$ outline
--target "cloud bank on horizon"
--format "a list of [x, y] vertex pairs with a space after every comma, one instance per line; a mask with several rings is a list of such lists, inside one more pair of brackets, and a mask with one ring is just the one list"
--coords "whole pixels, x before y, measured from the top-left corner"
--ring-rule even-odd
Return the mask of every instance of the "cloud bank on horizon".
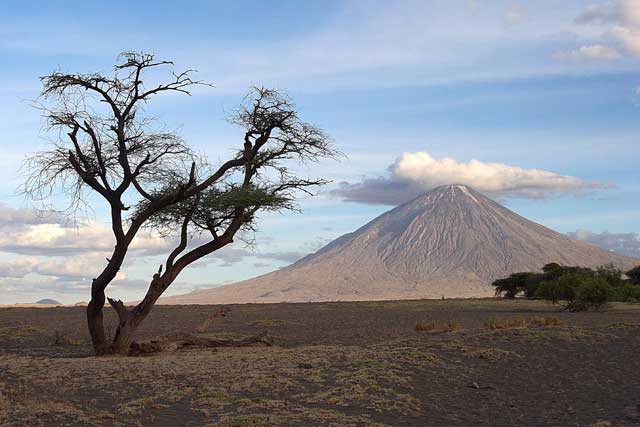
[[607, 188], [607, 184], [587, 182], [579, 178], [539, 169], [526, 169], [500, 163], [484, 162], [477, 160], [462, 162], [452, 158], [435, 158], [425, 151], [420, 152], [404, 153], [392, 164], [388, 167], [388, 176], [364, 179], [356, 183], [341, 182], [338, 188], [331, 193], [345, 201], [369, 204], [398, 205], [441, 185], [454, 184], [464, 184], [484, 193], [498, 197], [539, 198], [577, 193], [590, 190]]
[[640, 56], [640, 3], [636, 0], [612, 0], [589, 5], [575, 18], [574, 22], [579, 25], [596, 27], [601, 29], [600, 37], [601, 42], [589, 45], [584, 45], [567, 52], [557, 52], [555, 57], [559, 59], [580, 60], [602, 60], [607, 61], [619, 59], [625, 56]]
[[579, 229], [574, 232], [567, 233], [568, 236], [573, 238], [617, 253], [635, 258], [640, 258], [640, 233], [613, 233], [607, 232], [597, 233], [582, 229]]
[[[0, 290], [21, 294], [55, 289], [57, 295], [74, 294], [81, 290], [86, 289], [96, 271], [104, 265], [114, 245], [114, 239], [110, 230], [105, 224], [95, 220], [71, 221], [63, 215], [55, 213], [44, 213], [33, 209], [8, 207], [0, 202], [0, 253], [4, 254], [0, 264]], [[112, 290], [124, 289], [144, 289], [150, 279], [132, 279], [127, 272], [134, 267], [131, 261], [155, 264], [154, 257], [165, 254], [176, 245], [175, 238], [166, 238], [148, 231], [138, 234], [132, 243], [129, 260], [115, 278]], [[287, 264], [302, 258], [307, 253], [298, 251], [262, 252], [235, 246], [217, 252], [199, 265], [214, 264], [223, 267], [232, 266], [246, 259], [257, 261], [274, 261]]]

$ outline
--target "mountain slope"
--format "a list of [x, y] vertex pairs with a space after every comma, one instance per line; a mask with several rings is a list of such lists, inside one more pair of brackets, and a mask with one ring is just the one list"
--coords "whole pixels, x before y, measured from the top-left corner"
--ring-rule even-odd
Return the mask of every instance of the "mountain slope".
[[626, 269], [640, 262], [572, 239], [524, 218], [468, 187], [460, 185], [450, 185], [437, 188], [380, 216], [354, 232], [342, 236], [318, 251], [283, 269], [249, 280], [226, 286], [198, 291], [180, 296], [164, 298], [161, 302], [166, 304], [354, 300], [457, 297], [479, 297], [493, 295], [493, 289], [488, 285], [494, 280], [517, 271], [536, 271], [549, 262], [571, 265], [596, 266], [611, 263]]

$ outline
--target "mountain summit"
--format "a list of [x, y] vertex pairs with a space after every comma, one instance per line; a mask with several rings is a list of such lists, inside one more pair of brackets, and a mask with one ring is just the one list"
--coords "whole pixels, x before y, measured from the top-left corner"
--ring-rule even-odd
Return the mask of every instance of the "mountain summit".
[[522, 217], [480, 193], [464, 185], [449, 185], [436, 188], [381, 215], [354, 232], [342, 236], [316, 252], [283, 269], [250, 280], [164, 299], [163, 303], [203, 303], [282, 302], [349, 300], [373, 300], [454, 297], [481, 297], [494, 295], [491, 281], [517, 271], [536, 271], [549, 262], [593, 267], [609, 263], [625, 269], [637, 265], [640, 261], [612, 253], [572, 239]]

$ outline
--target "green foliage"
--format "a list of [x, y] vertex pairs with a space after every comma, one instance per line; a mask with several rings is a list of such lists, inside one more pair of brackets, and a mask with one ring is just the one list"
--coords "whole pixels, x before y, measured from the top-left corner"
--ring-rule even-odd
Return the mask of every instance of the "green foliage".
[[496, 295], [506, 297], [504, 298], [512, 299], [522, 293], [526, 293], [529, 288], [539, 283], [538, 274], [531, 272], [521, 272], [512, 274], [508, 278], [499, 279], [493, 282], [493, 285], [496, 289]]
[[567, 300], [567, 309], [571, 311], [583, 311], [591, 309], [598, 310], [605, 307], [608, 303], [613, 294], [612, 286], [603, 278], [599, 277], [592, 277], [578, 283], [574, 289], [575, 297], [571, 300]]
[[613, 295], [612, 299], [616, 301], [631, 302], [640, 302], [640, 286], [636, 284], [631, 283], [627, 283], [622, 286], [613, 289]]
[[[285, 209], [292, 210], [296, 208], [294, 199], [291, 194], [266, 186], [259, 187], [255, 185], [251, 185], [246, 188], [236, 184], [228, 184], [224, 188], [212, 187], [201, 193], [182, 202], [171, 205], [159, 211], [149, 220], [149, 224], [160, 230], [166, 230], [166, 235], [171, 231], [178, 231], [184, 218], [189, 217], [191, 225], [201, 230], [212, 230], [225, 227], [233, 218], [238, 209], [246, 213], [243, 222], [243, 228], [251, 228], [254, 219], [254, 215], [258, 210], [267, 211], [275, 211]], [[145, 202], [137, 208], [143, 210], [149, 202]]]
[[596, 310], [603, 308], [611, 301], [640, 302], [640, 266], [626, 273], [628, 280], [624, 278], [623, 272], [610, 264], [593, 269], [576, 266], [565, 266], [555, 263], [551, 263], [544, 266], [541, 273], [527, 272], [512, 273], [508, 278], [499, 279], [493, 282], [498, 297], [513, 298], [523, 294], [526, 298], [549, 300], [555, 304], [562, 303], [566, 309], [573, 311]]
[[615, 287], [624, 286], [626, 282], [623, 278], [622, 271], [611, 264], [609, 264], [597, 268], [596, 272], [596, 276], [601, 278], [607, 282], [611, 286]]

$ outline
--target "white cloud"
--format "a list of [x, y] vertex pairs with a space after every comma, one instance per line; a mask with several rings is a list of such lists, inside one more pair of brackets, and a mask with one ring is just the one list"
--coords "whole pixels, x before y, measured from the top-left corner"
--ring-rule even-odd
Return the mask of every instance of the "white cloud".
[[245, 248], [238, 248], [231, 246], [227, 246], [210, 255], [204, 260], [200, 262], [200, 265], [211, 263], [217, 263], [222, 267], [230, 267], [238, 263], [246, 261], [247, 258], [251, 258], [261, 260], [274, 261], [289, 264], [294, 262], [314, 251], [312, 249], [301, 251], [264, 252], [260, 252]]
[[[610, 27], [603, 33], [602, 38], [609, 40], [617, 44], [628, 54], [634, 56], [640, 56], [640, 2], [637, 0], [617, 0], [589, 6], [574, 20], [579, 24], [592, 24]], [[599, 59], [617, 59], [620, 54], [618, 50], [606, 47], [597, 52], [594, 49], [591, 53], [596, 55]], [[585, 57], [588, 52], [582, 52], [582, 49], [589, 47], [585, 46], [569, 53], [568, 56], [572, 57], [577, 55]], [[604, 48], [606, 46], [596, 45]], [[592, 55], [591, 59], [596, 59]]]
[[501, 197], [541, 198], [560, 194], [575, 193], [586, 189], [603, 188], [602, 184], [586, 182], [576, 177], [563, 175], [540, 169], [527, 169], [503, 164], [478, 161], [460, 162], [452, 158], [435, 158], [426, 152], [403, 153], [388, 169], [389, 177], [369, 178], [357, 183], [341, 183], [339, 189], [334, 190], [334, 194], [348, 201], [372, 204], [399, 204], [440, 185], [453, 184], [465, 184], [479, 191]]
[[[90, 285], [90, 280], [103, 269], [114, 246], [114, 240], [110, 228], [98, 221], [87, 220], [74, 224], [62, 215], [51, 214], [47, 215], [31, 209], [17, 208], [0, 205], [0, 290], [6, 293], [5, 298], [15, 299], [18, 295], [30, 298], [37, 295], [70, 294], [85, 292]], [[132, 244], [131, 258], [136, 259], [161, 253], [166, 254], [170, 244], [176, 243], [170, 239], [164, 239], [152, 233], [145, 232], [139, 234]], [[123, 289], [127, 286], [142, 287], [149, 280], [130, 280], [124, 270], [117, 274], [113, 285]]]
[[9, 262], [0, 262], [0, 278], [21, 278], [27, 275], [32, 272], [37, 262], [34, 258], [22, 258], [17, 260]]
[[525, 17], [525, 9], [521, 4], [515, 4], [508, 7], [503, 18], [505, 23], [509, 28], [521, 22]]
[[611, 37], [621, 43], [628, 53], [640, 56], [640, 29], [631, 27], [616, 26], [611, 29], [609, 33]]
[[605, 3], [589, 5], [584, 11], [575, 18], [575, 22], [579, 24], [594, 24], [601, 25], [617, 21], [619, 17], [619, 10], [616, 3], [610, 1]]
[[[62, 216], [54, 215], [44, 216], [30, 209], [18, 209], [0, 205], [0, 295], [4, 291], [13, 300], [19, 295], [27, 301], [42, 295], [48, 295], [65, 300], [64, 295], [85, 293], [92, 280], [104, 267], [113, 248], [114, 240], [110, 227], [99, 221], [85, 220], [73, 225]], [[127, 265], [117, 275], [108, 291], [130, 296], [147, 285], [151, 272], [144, 272], [142, 278], [129, 278], [127, 271], [137, 271], [132, 262], [138, 266], [138, 275], [140, 265], [156, 256], [165, 257], [177, 243], [175, 237], [164, 238], [152, 232], [141, 232], [132, 243]], [[250, 258], [288, 264], [303, 257], [307, 252], [256, 252], [243, 248], [226, 247], [212, 255], [206, 262], [215, 262], [222, 266], [231, 266]], [[190, 247], [204, 243], [207, 236], [194, 236]]]
[[[110, 228], [101, 222], [93, 220], [84, 220], [74, 225], [62, 215], [41, 213], [30, 209], [8, 207], [0, 204], [0, 251], [9, 253], [25, 255], [56, 256], [65, 256], [77, 254], [97, 253], [107, 255], [112, 251], [115, 242]], [[163, 238], [154, 233], [138, 233], [130, 248], [144, 255], [150, 255], [165, 252], [173, 242]]]
[[637, 233], [612, 233], [608, 232], [596, 233], [584, 229], [580, 229], [574, 232], [566, 233], [571, 237], [577, 240], [583, 241], [590, 244], [631, 257], [640, 258], [640, 235]]
[[12, 226], [12, 227], [24, 225], [47, 224], [63, 224], [67, 222], [64, 216], [56, 213], [40, 211], [24, 208], [12, 208], [0, 202], [0, 226]]
[[631, 26], [640, 26], [640, 2], [637, 0], [619, 0], [618, 5], [620, 12], [622, 22], [626, 25]]
[[[331, 90], [344, 87], [360, 88], [372, 85], [377, 88], [410, 85], [438, 84], [446, 82], [512, 78], [516, 76], [562, 72], [564, 68], [539, 53], [553, 50], [557, 35], [568, 31], [571, 19], [559, 13], [546, 17], [547, 4], [528, 2], [492, 2], [469, 0], [464, 8], [459, 1], [443, 2], [403, 0], [395, 1], [346, 2], [345, 8], [331, 18], [324, 27], [312, 28], [296, 39], [272, 39], [252, 44], [216, 45], [195, 43], [192, 48], [179, 50], [176, 54], [179, 61], [192, 63], [205, 75], [210, 74], [216, 83], [217, 93], [239, 90], [254, 82], [305, 90]], [[515, 25], [523, 27], [516, 32], [511, 30]], [[537, 25], [522, 25], [528, 23], [537, 21]]]
[[33, 268], [31, 272], [44, 276], [56, 277], [62, 280], [81, 280], [88, 281], [103, 268], [106, 263], [104, 257], [96, 256], [84, 256], [80, 257], [66, 257], [62, 259], [47, 260], [38, 262]]
[[556, 59], [577, 61], [586, 60], [613, 60], [621, 58], [623, 56], [617, 50], [600, 44], [585, 46], [566, 52], [559, 52], [554, 55]]
[[576, 17], [575, 22], [583, 25], [588, 24], [605, 25], [613, 23], [618, 23], [625, 26], [636, 27], [640, 26], [640, 3], [636, 0], [612, 0], [604, 2], [590, 5], [585, 8], [583, 12]]

